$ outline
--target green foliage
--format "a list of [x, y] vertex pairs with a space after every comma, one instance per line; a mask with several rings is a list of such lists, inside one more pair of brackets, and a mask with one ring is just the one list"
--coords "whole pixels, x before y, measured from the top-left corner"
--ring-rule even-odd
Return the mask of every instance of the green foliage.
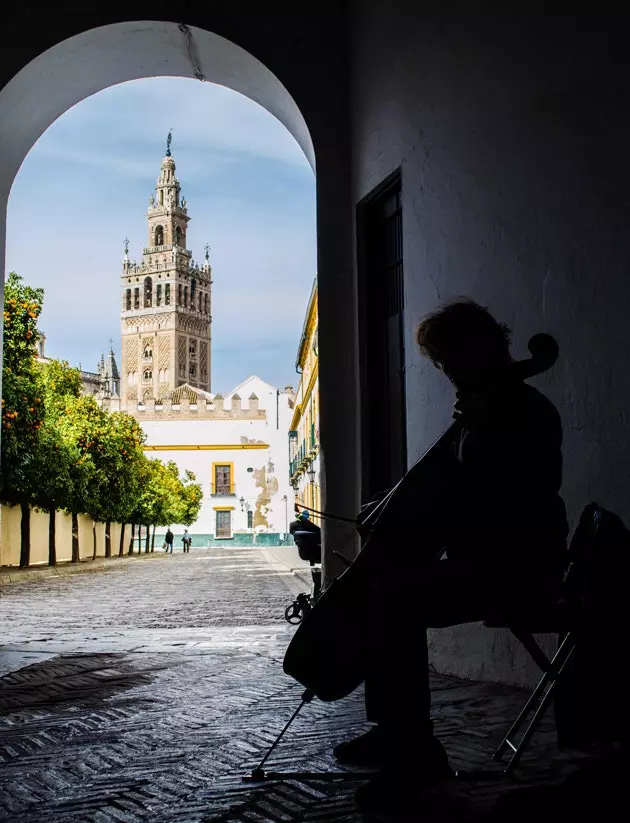
[[184, 477], [180, 479], [177, 465], [171, 461], [165, 464], [158, 460], [146, 460], [137, 506], [131, 522], [154, 524], [160, 526], [167, 526], [175, 523], [190, 526], [197, 519], [203, 494], [200, 484], [194, 483], [195, 475], [187, 470]]
[[186, 470], [184, 479], [182, 482], [183, 489], [179, 499], [182, 501], [182, 511], [179, 519], [174, 521], [189, 527], [195, 522], [199, 514], [203, 497], [203, 493], [201, 485], [194, 482], [196, 478], [193, 472]]
[[62, 409], [67, 397], [79, 397], [81, 393], [81, 375], [79, 369], [71, 367], [66, 361], [59, 361], [50, 359], [45, 364], [36, 362], [35, 366], [40, 378], [45, 406], [47, 414], [54, 413]]
[[29, 502], [34, 480], [35, 459], [34, 454], [42, 422], [43, 406], [40, 387], [34, 366], [35, 346], [38, 339], [37, 322], [42, 307], [43, 290], [24, 286], [22, 279], [13, 271], [8, 277], [5, 286], [5, 303], [3, 317], [3, 336], [2, 462], [0, 472], [0, 494], [12, 502]]
[[4, 291], [5, 304], [4, 308], [3, 343], [3, 371], [15, 374], [22, 374], [30, 371], [36, 351], [34, 346], [39, 338], [37, 323], [43, 304], [44, 290], [24, 285], [23, 280], [17, 273], [11, 272], [6, 279]]
[[134, 417], [120, 412], [111, 413], [99, 408], [93, 396], [82, 396], [80, 372], [66, 363], [52, 360], [42, 364], [35, 359], [35, 343], [38, 339], [37, 320], [42, 308], [43, 290], [25, 286], [19, 276], [12, 272], [7, 281], [4, 317], [3, 408], [2, 419], [2, 462], [0, 468], [0, 498], [11, 503], [28, 502], [46, 510], [65, 510], [74, 514], [83, 513], [98, 521], [132, 522], [145, 525], [193, 524], [199, 513], [203, 491], [190, 471], [180, 479], [176, 464], [147, 459], [143, 452], [144, 434]]

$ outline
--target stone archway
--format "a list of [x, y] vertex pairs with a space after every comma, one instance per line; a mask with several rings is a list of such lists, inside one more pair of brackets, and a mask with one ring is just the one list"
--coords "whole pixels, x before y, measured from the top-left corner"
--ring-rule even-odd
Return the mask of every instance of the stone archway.
[[114, 24], [93, 29], [70, 38], [45, 51], [23, 68], [0, 92], [0, 143], [3, 147], [3, 157], [0, 169], [0, 206], [5, 205], [14, 178], [24, 158], [37, 139], [59, 116], [86, 97], [113, 85], [135, 79], [162, 76], [201, 78], [237, 91], [258, 103], [279, 119], [298, 142], [313, 169], [315, 165], [314, 148], [306, 123], [296, 103], [280, 80], [255, 57], [234, 43], [209, 31], [168, 22], [139, 21]]

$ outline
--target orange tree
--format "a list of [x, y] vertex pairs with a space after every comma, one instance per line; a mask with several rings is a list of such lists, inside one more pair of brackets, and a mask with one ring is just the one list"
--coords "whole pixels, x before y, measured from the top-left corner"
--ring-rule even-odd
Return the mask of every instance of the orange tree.
[[196, 478], [194, 473], [189, 470], [186, 470], [183, 478], [180, 482], [181, 488], [179, 496], [180, 508], [179, 519], [176, 521], [186, 526], [191, 526], [197, 519], [201, 506], [203, 495], [201, 484], [195, 482]]
[[[60, 420], [66, 415], [66, 408], [81, 396], [81, 379], [79, 370], [72, 368], [65, 362], [51, 360], [44, 364], [38, 363], [36, 368], [43, 400], [43, 418], [36, 449], [37, 481], [33, 494], [35, 504], [49, 513], [49, 565], [56, 564], [56, 510], [84, 509], [81, 503], [89, 485], [90, 478], [81, 461], [82, 455], [78, 441], [69, 434], [68, 430], [60, 428]], [[73, 555], [77, 554], [75, 539], [73, 545]]]
[[5, 300], [3, 320], [2, 423], [2, 434], [0, 476], [0, 496], [7, 502], [28, 505], [32, 498], [33, 478], [36, 467], [36, 447], [40, 429], [42, 425], [43, 405], [41, 390], [35, 370], [36, 343], [38, 339], [37, 320], [41, 311], [43, 299], [43, 290], [26, 286], [19, 275], [11, 271], [5, 284]]
[[110, 413], [100, 408], [93, 397], [81, 395], [81, 373], [64, 362], [52, 361], [43, 364], [36, 361], [37, 321], [42, 308], [43, 290], [26, 286], [17, 274], [10, 273], [5, 289], [2, 423], [2, 450], [0, 468], [0, 500], [22, 506], [22, 545], [20, 565], [29, 565], [30, 527], [29, 505], [50, 512], [49, 545], [49, 563], [55, 564], [55, 511], [69, 511], [73, 522], [72, 560], [79, 560], [78, 515], [84, 513], [96, 521], [105, 522], [108, 537], [110, 521], [162, 526], [172, 523], [192, 524], [198, 515], [202, 492], [191, 473], [180, 479], [176, 465], [147, 459], [143, 452], [144, 433], [135, 418], [123, 413]]
[[141, 483], [141, 468], [146, 459], [142, 451], [144, 435], [138, 423], [133, 417], [120, 412], [110, 413], [100, 408], [92, 396], [72, 397], [68, 396], [57, 421], [56, 428], [67, 450], [76, 457], [72, 471], [74, 476], [64, 508], [73, 515], [73, 560], [79, 560], [77, 516], [80, 512], [86, 514], [96, 521], [108, 522], [130, 522], [136, 505]]
[[[153, 535], [157, 526], [168, 526], [172, 524], [192, 525], [199, 513], [203, 493], [200, 485], [196, 483], [194, 474], [188, 470], [181, 479], [177, 465], [172, 460], [165, 464], [158, 460], [147, 460], [141, 471], [142, 479], [133, 519], [134, 523], [153, 527]], [[145, 551], [149, 550], [148, 530]]]

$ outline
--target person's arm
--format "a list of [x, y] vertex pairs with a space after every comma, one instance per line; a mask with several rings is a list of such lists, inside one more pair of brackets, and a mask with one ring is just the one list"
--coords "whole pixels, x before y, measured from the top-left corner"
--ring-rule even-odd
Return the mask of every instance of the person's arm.
[[540, 394], [532, 392], [507, 392], [470, 402], [459, 398], [455, 410], [461, 415], [466, 431], [462, 452], [462, 462], [472, 473], [483, 481], [486, 492], [502, 497], [517, 494], [527, 497], [558, 493], [562, 476], [562, 431], [560, 417], [553, 404]]

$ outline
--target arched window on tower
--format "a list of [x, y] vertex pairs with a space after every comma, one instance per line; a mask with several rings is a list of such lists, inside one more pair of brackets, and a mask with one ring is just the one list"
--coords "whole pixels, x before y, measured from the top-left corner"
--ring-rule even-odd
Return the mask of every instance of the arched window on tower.
[[201, 292], [199, 292], [198, 299], [198, 311], [202, 313], [203, 296]]
[[170, 284], [166, 284], [165, 287], [165, 305], [170, 305]]
[[194, 301], [196, 289], [197, 284], [195, 279], [194, 278], [191, 280], [190, 295], [191, 307], [194, 308]]
[[177, 226], [175, 231], [176, 239], [176, 244], [181, 247], [181, 243], [182, 231], [180, 226]]
[[184, 307], [188, 307], [188, 288], [186, 285], [184, 288], [184, 304], [183, 302]]
[[182, 305], [182, 287], [181, 283], [179, 284], [178, 285], [178, 296], [177, 303], [178, 305]]
[[205, 310], [205, 314], [208, 314], [209, 308], [209, 303], [208, 294], [206, 294], [204, 298]]
[[164, 194], [163, 189], [160, 189], [159, 195], [159, 199], [160, 205], [164, 206]]
[[197, 352], [197, 344], [196, 340], [192, 339], [191, 339], [189, 343], [189, 355], [192, 359], [196, 358]]
[[139, 309], [140, 307], [140, 298], [139, 293], [140, 291], [138, 287], [134, 287], [134, 309]]
[[164, 230], [162, 225], [158, 225], [155, 230], [155, 241], [154, 246], [160, 246], [164, 245]]
[[157, 306], [161, 306], [162, 300], [162, 285], [158, 284], [156, 288], [156, 304]]
[[126, 310], [129, 311], [131, 310], [131, 289], [127, 288], [129, 289], [126, 289], [126, 303], [125, 301]]
[[152, 381], [152, 370], [150, 369], [145, 369], [143, 373], [143, 383], [148, 383]]
[[152, 348], [150, 344], [146, 344], [143, 351], [143, 358], [146, 360], [151, 360], [152, 358]]
[[144, 308], [148, 308], [152, 307], [152, 278], [147, 276], [144, 280]]

